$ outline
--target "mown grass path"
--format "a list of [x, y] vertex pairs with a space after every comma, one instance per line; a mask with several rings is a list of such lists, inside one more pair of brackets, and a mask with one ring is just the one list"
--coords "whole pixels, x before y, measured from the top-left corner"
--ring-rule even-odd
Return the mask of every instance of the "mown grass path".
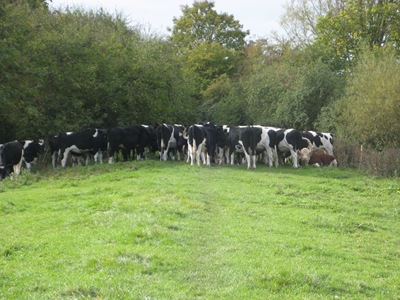
[[58, 170], [45, 170], [40, 173], [23, 175], [17, 182], [3, 181], [0, 185], [0, 298], [9, 299], [234, 299], [396, 299], [400, 297], [400, 224], [399, 220], [400, 184], [399, 179], [380, 179], [343, 169], [285, 168], [271, 169], [261, 166], [254, 172], [237, 166], [191, 167], [185, 163], [148, 161]]

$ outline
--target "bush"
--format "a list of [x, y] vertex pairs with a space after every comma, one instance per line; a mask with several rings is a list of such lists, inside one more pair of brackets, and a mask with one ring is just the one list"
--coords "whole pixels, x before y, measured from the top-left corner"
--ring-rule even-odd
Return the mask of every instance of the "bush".
[[334, 147], [336, 156], [340, 166], [354, 168], [358, 168], [371, 174], [381, 176], [392, 176], [396, 177], [400, 176], [400, 149], [394, 148], [386, 148], [381, 151], [371, 148], [365, 148], [358, 144], [351, 142], [347, 142], [342, 139], [336, 139]]
[[382, 176], [391, 176], [398, 177], [400, 174], [400, 150], [395, 148], [389, 148], [382, 151], [378, 151], [373, 149], [365, 149], [362, 161], [360, 163], [361, 168], [369, 173]]
[[400, 145], [400, 136], [398, 133], [400, 130], [400, 100], [399, 96], [400, 90], [400, 67], [397, 56], [390, 52], [380, 52], [366, 51], [360, 60], [352, 75], [349, 79], [346, 91], [346, 96], [339, 100], [337, 107], [338, 112], [337, 129], [338, 133], [347, 139], [381, 151], [388, 148], [398, 148]]

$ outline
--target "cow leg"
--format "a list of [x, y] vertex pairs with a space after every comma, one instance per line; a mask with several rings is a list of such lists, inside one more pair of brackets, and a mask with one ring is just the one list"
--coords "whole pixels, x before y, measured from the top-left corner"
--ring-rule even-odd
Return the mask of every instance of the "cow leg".
[[103, 154], [101, 150], [97, 152], [96, 152], [94, 156], [94, 162], [96, 165], [99, 161], [100, 164], [103, 164]]
[[108, 143], [107, 146], [108, 152], [107, 150], [108, 159], [108, 163], [110, 164], [114, 163], [114, 151], [115, 153], [113, 146], [112, 147], [110, 143]]
[[0, 181], [4, 179], [5, 178], [7, 173], [7, 169], [4, 167], [0, 166]]
[[275, 148], [272, 152], [273, 158], [275, 165], [275, 167], [278, 167], [279, 165], [279, 157], [277, 152]]
[[235, 161], [235, 157], [236, 155], [235, 151], [231, 151], [233, 152], [230, 154], [230, 164], [233, 165], [234, 165]]
[[193, 165], [193, 159], [194, 161], [193, 154], [193, 149], [192, 145], [188, 143], [187, 152], [187, 157], [186, 161], [188, 164], [190, 160], [191, 165]]
[[292, 149], [290, 150], [292, 159], [293, 166], [294, 168], [298, 168], [298, 157], [297, 152]]
[[177, 152], [175, 147], [172, 151], [172, 160], [174, 160], [175, 162], [176, 158]]
[[258, 155], [254, 154], [250, 156], [252, 160], [252, 166], [255, 170], [256, 168], [256, 164], [257, 156]]
[[[21, 173], [21, 168], [23, 160], [22, 157], [18, 164], [14, 165], [13, 168], [13, 176], [15, 176], [16, 179]], [[10, 177], [11, 181], [13, 178], [13, 177]], [[11, 173], [10, 176], [12, 175]]]
[[165, 139], [161, 138], [160, 149], [160, 161], [163, 161], [164, 160], [164, 156], [165, 146], [164, 140]]
[[[201, 143], [197, 146], [196, 147], [195, 152], [197, 165], [199, 166], [201, 165], [201, 161], [203, 161], [203, 164], [205, 164], [205, 160], [203, 147], [204, 147], [203, 143]], [[194, 142], [195, 144], [195, 141]]]
[[164, 149], [163, 157], [163, 161], [167, 161], [168, 159], [168, 149], [166, 149], [165, 151]]
[[230, 163], [230, 152], [228, 147], [227, 146], [224, 150], [224, 155], [223, 153], [224, 161], [227, 162], [225, 163], [229, 165]]
[[247, 169], [249, 170], [251, 166], [251, 155], [249, 154], [248, 153], [245, 149], [244, 151], [245, 157], [247, 165]]
[[62, 168], [63, 167], [65, 167], [67, 162], [68, 157], [70, 150], [70, 148], [65, 148], [63, 152], [61, 153], [63, 153], [63, 157], [61, 161]]
[[[197, 146], [196, 140], [193, 137], [192, 144], [188, 143], [188, 147], [190, 154], [189, 154], [191, 162], [191, 166], [194, 166], [195, 160], [197, 163], [199, 167], [200, 163], [200, 153], [198, 153], [199, 150]], [[201, 145], [200, 146], [201, 148]]]
[[204, 153], [202, 151], [202, 147], [200, 144], [199, 146], [196, 150], [196, 161], [198, 166], [200, 166], [201, 162], [202, 159], [204, 164]]
[[245, 157], [247, 164], [247, 169], [249, 170], [251, 166], [251, 157], [245, 150], [244, 154], [245, 152]]
[[269, 167], [273, 167], [273, 153], [272, 149], [268, 147], [266, 150], [266, 159], [267, 157]]
[[30, 172], [32, 164], [27, 162], [26, 163], [25, 161], [26, 167]]
[[129, 160], [130, 150], [128, 149], [123, 149], [121, 150], [123, 159], [125, 162]]
[[250, 152], [249, 154], [244, 146], [243, 142], [240, 140], [239, 139], [239, 144], [240, 144], [244, 153], [247, 164], [247, 169], [249, 170], [251, 166], [251, 157]]
[[216, 154], [216, 163], [218, 163], [220, 165], [224, 163], [225, 161], [224, 148], [221, 147], [217, 147]]
[[160, 161], [167, 161], [168, 157], [168, 154], [169, 148], [167, 145], [167, 148], [162, 148], [162, 150], [160, 152]]
[[[201, 155], [201, 159], [204, 165], [208, 164], [207, 163], [206, 158], [206, 139], [204, 139], [200, 144], [198, 149], [198, 153]], [[200, 161], [199, 159], [198, 164], [200, 167]]]
[[57, 161], [58, 151], [54, 151], [52, 154], [52, 165], [55, 170], [57, 166]]
[[165, 151], [164, 149], [163, 157], [163, 161], [167, 161], [168, 159], [168, 149], [166, 149]]

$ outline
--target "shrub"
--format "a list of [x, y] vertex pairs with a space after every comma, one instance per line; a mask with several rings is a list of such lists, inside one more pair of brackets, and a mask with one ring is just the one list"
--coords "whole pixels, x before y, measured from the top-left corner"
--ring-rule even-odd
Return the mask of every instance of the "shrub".
[[400, 174], [400, 149], [394, 148], [386, 148], [381, 151], [371, 148], [367, 148], [353, 142], [348, 142], [342, 139], [336, 139], [334, 147], [336, 156], [340, 166], [354, 168], [358, 168], [371, 174], [381, 176], [393, 176], [398, 177]]

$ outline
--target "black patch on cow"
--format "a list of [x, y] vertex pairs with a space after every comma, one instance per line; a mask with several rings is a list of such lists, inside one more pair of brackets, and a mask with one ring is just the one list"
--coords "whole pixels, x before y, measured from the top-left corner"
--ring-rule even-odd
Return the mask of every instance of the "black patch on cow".
[[30, 141], [24, 148], [23, 154], [24, 160], [28, 163], [30, 163], [34, 161], [38, 156], [40, 154], [44, 153], [44, 144], [40, 144], [38, 141]]
[[12, 173], [13, 171], [13, 166], [18, 164], [21, 160], [22, 156], [23, 145], [21, 142], [17, 141], [12, 141], [14, 142], [9, 142], [5, 144], [4, 144], [2, 152], [1, 151], [1, 156], [2, 168], [0, 168], [0, 179], [2, 179], [6, 177], [8, 173]]

